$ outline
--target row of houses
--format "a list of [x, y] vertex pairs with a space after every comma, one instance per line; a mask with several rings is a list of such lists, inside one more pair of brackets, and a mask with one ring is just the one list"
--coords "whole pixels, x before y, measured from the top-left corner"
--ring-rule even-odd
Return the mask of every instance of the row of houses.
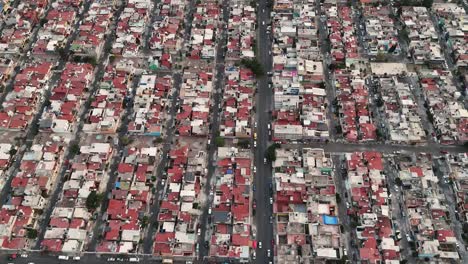
[[[213, 231], [209, 240], [209, 256], [216, 258], [236, 259], [244, 262], [249, 260], [252, 253], [253, 242], [251, 236], [255, 237], [252, 225], [252, 215], [255, 208], [251, 207], [252, 203], [252, 194], [254, 172], [252, 170], [252, 155], [250, 149], [241, 149], [234, 147], [219, 147], [218, 152], [217, 169], [215, 173], [216, 177], [216, 182], [213, 187], [213, 204], [211, 210], [209, 224], [213, 225]], [[255, 177], [261, 177], [259, 174]]]
[[196, 149], [182, 144], [182, 141], [180, 145], [174, 145], [169, 154], [170, 161], [167, 173], [167, 186], [165, 190], [164, 196], [157, 219], [158, 223], [158, 229], [154, 237], [153, 254], [157, 256], [178, 257], [194, 257], [198, 252], [197, 244], [200, 226], [199, 217], [201, 214], [201, 207], [203, 200], [201, 189], [201, 184], [202, 180], [206, 174], [207, 156], [203, 148]]
[[379, 86], [383, 101], [385, 114], [389, 132], [389, 140], [401, 143], [423, 143], [426, 139], [426, 133], [423, 128], [419, 114], [417, 101], [412, 92], [413, 86], [395, 76], [391, 78], [379, 78]]
[[434, 26], [427, 8], [419, 6], [403, 6], [402, 8], [401, 19], [406, 27], [405, 28], [410, 42], [409, 45], [410, 52], [414, 62], [417, 65], [425, 64], [434, 65], [442, 65], [445, 61], [443, 52], [438, 43], [438, 35]]
[[45, 92], [47, 89], [47, 82], [52, 74], [52, 63], [32, 60], [34, 61], [26, 64], [25, 66], [17, 75], [14, 82], [12, 91], [6, 95], [5, 99], [2, 104], [3, 108], [0, 112], [0, 120], [2, 128], [10, 130], [26, 130], [31, 122], [34, 116], [39, 110], [44, 99]]
[[434, 71], [421, 71], [419, 74], [420, 82], [423, 92], [424, 99], [428, 110], [428, 114], [433, 125], [439, 142], [443, 144], [449, 144], [464, 143], [468, 141], [468, 111], [460, 101], [461, 95], [453, 81], [453, 76], [449, 71], [441, 70], [436, 70]]
[[460, 258], [458, 251], [458, 246], [457, 237], [452, 227], [452, 221], [457, 221], [457, 219], [450, 219], [449, 208], [452, 205], [448, 203], [445, 197], [441, 192], [439, 179], [435, 174], [433, 170], [433, 156], [422, 153], [413, 157], [409, 158], [404, 155], [396, 158], [396, 162], [398, 170], [398, 177], [402, 182], [402, 187], [401, 194], [404, 202], [404, 206], [403, 210], [406, 211], [409, 227], [409, 240], [414, 240], [414, 247], [417, 254], [420, 259], [439, 259], [442, 261], [458, 261]]
[[397, 231], [394, 227], [393, 221], [397, 218], [391, 205], [397, 203], [397, 199], [390, 199], [391, 195], [387, 183], [388, 179], [384, 172], [384, 161], [381, 153], [375, 152], [357, 152], [345, 154], [345, 158], [347, 174], [347, 180], [349, 187], [349, 195], [351, 202], [348, 211], [355, 226], [356, 236], [358, 240], [359, 258], [367, 263], [392, 263], [400, 260], [400, 245], [397, 236]]
[[60, 56], [60, 51], [64, 48], [68, 38], [75, 29], [75, 24], [79, 18], [80, 13], [84, 10], [83, 0], [70, 2], [65, 0], [59, 0], [50, 5], [54, 6], [48, 12], [43, 22], [45, 22], [40, 28], [38, 34], [39, 37], [33, 45], [32, 54], [36, 57], [52, 58]]
[[181, 50], [183, 41], [183, 29], [185, 2], [181, 1], [172, 0], [170, 1], [162, 1], [157, 4], [158, 15], [156, 17], [152, 27], [150, 42], [150, 48], [153, 52], [154, 57], [153, 64], [158, 67], [168, 69], [172, 68], [173, 61], [171, 57]]
[[160, 150], [156, 147], [140, 147], [137, 145], [131, 145], [125, 149], [121, 156], [119, 163], [115, 172], [116, 176], [115, 182], [112, 182], [112, 188], [106, 208], [106, 219], [104, 223], [102, 238], [96, 248], [96, 252], [119, 253], [137, 253], [144, 237], [144, 228], [150, 224], [148, 214], [147, 216], [151, 198], [151, 186], [150, 182], [154, 182], [157, 162], [159, 157], [158, 153]]
[[104, 191], [108, 180], [107, 169], [114, 150], [112, 144], [106, 142], [107, 138], [103, 137], [91, 142], [82, 144], [77, 155], [65, 165], [67, 169], [63, 177], [63, 184], [59, 198], [52, 211], [50, 219], [45, 219], [48, 223], [44, 238], [41, 242], [41, 248], [50, 252], [80, 253], [88, 241], [95, 217], [91, 214], [94, 207], [88, 197], [96, 195]]
[[365, 28], [361, 28], [361, 32], [365, 32], [364, 37], [367, 43], [368, 54], [372, 55], [385, 54], [393, 54], [398, 55], [401, 51], [398, 41], [398, 32], [391, 16], [392, 12], [392, 6], [388, 4], [376, 6], [371, 4], [366, 4], [362, 6], [362, 12], [365, 22]]
[[305, 148], [303, 149], [276, 149], [277, 158], [273, 164], [274, 173], [272, 186], [270, 186], [270, 191], [275, 198], [273, 203], [274, 245], [275, 259], [276, 263], [295, 263], [337, 261], [344, 257], [344, 241], [341, 234], [338, 216], [338, 205], [332, 159], [330, 155], [325, 153], [323, 149], [315, 149]]
[[129, 132], [133, 134], [139, 135], [162, 136], [163, 132], [163, 123], [168, 116], [167, 113], [167, 109], [169, 109], [168, 100], [167, 96], [171, 89], [173, 84], [173, 79], [169, 76], [161, 76], [144, 74], [140, 78], [139, 84], [136, 86], [133, 107], [133, 116], [128, 127]]
[[[46, 220], [43, 214], [47, 209], [52, 195], [57, 185], [57, 180], [60, 175], [60, 169], [65, 162], [63, 158], [71, 138], [69, 135], [63, 134], [40, 133], [41, 121], [30, 129], [31, 123], [36, 115], [42, 111], [42, 106], [47, 105], [45, 101], [46, 94], [51, 88], [54, 64], [57, 63], [56, 49], [68, 41], [78, 14], [83, 7], [81, 1], [58, 1], [53, 4], [54, 8], [45, 13], [51, 6], [47, 1], [28, 1], [30, 5], [23, 3], [19, 3], [18, 10], [23, 10], [31, 19], [31, 27], [35, 25], [39, 26], [39, 38], [32, 45], [33, 58], [26, 56], [23, 60], [23, 65], [13, 81], [12, 87], [2, 103], [1, 121], [4, 134], [14, 133], [19, 141], [29, 130], [34, 129], [34, 136], [32, 146], [26, 149], [19, 162], [19, 168], [8, 172], [4, 177], [13, 177], [9, 186], [5, 186], [7, 194], [7, 200], [2, 206], [2, 213], [5, 217], [2, 221], [2, 248], [15, 249], [26, 249], [36, 246], [38, 230], [44, 230]], [[83, 67], [77, 74], [86, 70], [86, 66], [75, 64], [67, 64], [68, 70], [63, 73], [59, 82], [62, 86], [82, 88], [86, 78], [78, 80], [74, 79], [73, 84], [65, 78], [76, 75], [70, 71]], [[61, 96], [68, 94], [57, 88], [53, 93], [62, 95], [52, 99], [56, 105], [61, 105]], [[70, 113], [58, 108], [57, 116], [63, 117]], [[24, 24], [19, 13], [17, 17], [20, 26]], [[41, 21], [37, 21], [42, 15], [46, 15]], [[21, 27], [13, 26], [17, 31]], [[38, 9], [33, 10], [36, 4]], [[26, 36], [31, 41], [30, 35]], [[62, 121], [57, 119], [60, 125]]]
[[[193, 18], [191, 25], [191, 35], [185, 37], [188, 42], [184, 43], [186, 60], [182, 75], [179, 96], [174, 102], [176, 106], [175, 119], [175, 139], [171, 144], [171, 149], [168, 155], [169, 161], [163, 177], [167, 178], [163, 194], [163, 199], [157, 216], [158, 228], [153, 240], [153, 255], [165, 257], [179, 257], [192, 258], [198, 255], [201, 246], [198, 242], [198, 237], [201, 233], [202, 225], [200, 217], [208, 198], [203, 193], [202, 188], [210, 183], [206, 181], [208, 156], [206, 149], [210, 127], [210, 119], [215, 81], [215, 66], [214, 60], [220, 32], [223, 26], [220, 20], [222, 16], [222, 10], [217, 1], [204, 1], [195, 3]], [[187, 8], [186, 12], [191, 12]], [[186, 22], [190, 23], [190, 19]]]
[[11, 6], [12, 3], [6, 2], [2, 7], [2, 20], [4, 24], [0, 37], [0, 82], [4, 87], [6, 83], [12, 75], [14, 69], [18, 64], [18, 57], [22, 51], [30, 41], [31, 34], [35, 26], [39, 24], [40, 19], [44, 14], [45, 8], [47, 4], [47, 0], [38, 0], [36, 1], [29, 1], [17, 6]]
[[[57, 137], [35, 142], [25, 154], [20, 163], [19, 170], [13, 174], [9, 189], [9, 194], [8, 199], [1, 209], [1, 247], [5, 249], [21, 250], [35, 245], [35, 232], [39, 227], [41, 216], [49, 201], [51, 195], [54, 190], [60, 167], [63, 163], [64, 148], [66, 143], [66, 139]], [[8, 148], [4, 144], [2, 148]]]
[[368, 86], [364, 78], [367, 71], [367, 62], [360, 59], [358, 52], [357, 26], [353, 26], [353, 8], [346, 5], [329, 3], [324, 6], [324, 12], [327, 19], [327, 24], [331, 46], [331, 50], [332, 62], [337, 66], [333, 68], [332, 82], [336, 90], [336, 97], [334, 102], [332, 102], [335, 109], [335, 115], [338, 116], [340, 125], [338, 130], [343, 136], [346, 141], [354, 142], [359, 141], [373, 141], [377, 139], [377, 128], [373, 121], [373, 117], [370, 108], [370, 99]]
[[329, 139], [329, 123], [327, 115], [326, 93], [324, 87], [324, 78], [323, 59], [320, 51], [318, 37], [318, 21], [319, 17], [316, 13], [316, 7], [314, 2], [306, 5], [285, 1], [276, 1], [273, 6], [271, 29], [272, 33], [272, 47], [273, 71], [269, 88], [274, 90], [274, 104], [273, 115], [275, 119], [272, 125], [273, 139], [278, 141], [297, 140], [307, 140], [324, 141]]
[[464, 223], [468, 223], [468, 206], [466, 202], [467, 201], [468, 193], [468, 156], [466, 153], [461, 153], [457, 155], [449, 156], [447, 162], [449, 170], [448, 171], [448, 177], [452, 180], [454, 184], [453, 186], [455, 194], [455, 198], [456, 206], [460, 216], [460, 220]]
[[131, 80], [131, 75], [125, 71], [117, 70], [114, 65], [108, 65], [105, 70], [102, 80], [97, 83], [98, 87], [96, 91], [93, 95], [93, 100], [90, 106], [89, 114], [84, 121], [83, 131], [87, 133], [93, 133], [112, 134], [116, 133], [119, 126], [120, 126], [129, 95]]
[[463, 7], [454, 3], [434, 3], [432, 7], [438, 18], [440, 24], [444, 31], [444, 38], [450, 53], [453, 57], [457, 68], [462, 69], [467, 69], [468, 65], [468, 42], [465, 37], [468, 33], [468, 16]]
[[116, 39], [112, 46], [111, 53], [117, 56], [122, 56], [128, 58], [138, 57], [142, 50], [145, 41], [143, 34], [145, 33], [153, 8], [153, 2], [150, 0], [129, 0], [119, 18], [116, 30]]
[[[10, 12], [5, 12], [6, 14], [3, 20], [5, 24], [0, 39], [0, 53], [1, 55], [20, 53], [21, 49], [25, 48], [26, 44], [30, 41], [31, 34], [35, 26], [39, 24], [41, 17], [44, 15], [48, 0], [38, 0], [34, 1], [30, 1], [22, 3], [17, 6], [10, 6]], [[5, 10], [5, 5], [2, 9]]]
[[[241, 140], [250, 139], [254, 134], [255, 122], [252, 118], [255, 102], [254, 97], [256, 89], [253, 71], [242, 65], [241, 61], [249, 60], [255, 57], [256, 48], [256, 10], [249, 1], [240, 0], [229, 2], [230, 13], [227, 26], [227, 43], [224, 73], [224, 92], [222, 102], [220, 132], [220, 136], [226, 137], [229, 146], [217, 148], [217, 164], [210, 194], [213, 198], [213, 202], [209, 207], [208, 224], [213, 226], [209, 235], [208, 250], [208, 255], [214, 259], [220, 260], [225, 259], [248, 262], [251, 258], [255, 258], [255, 228], [252, 222], [255, 208], [253, 200], [253, 192], [256, 188], [253, 184], [255, 174], [253, 167], [253, 157], [250, 149], [246, 146], [233, 146]], [[238, 138], [233, 140], [229, 138]]]
[[88, 56], [98, 58], [101, 54], [105, 41], [105, 37], [108, 29], [111, 24], [112, 19], [114, 19], [114, 13], [116, 9], [115, 1], [103, 1], [99, 2], [93, 2], [78, 28], [78, 36], [72, 41], [70, 50], [77, 56]]
[[254, 77], [252, 71], [239, 64], [242, 59], [251, 59], [255, 56], [256, 40], [255, 35], [256, 13], [254, 8], [244, 1], [232, 2], [227, 28], [228, 36], [228, 41], [227, 45], [224, 87], [222, 117], [220, 128], [220, 136], [243, 138], [251, 138], [253, 135], [253, 125], [251, 116], [253, 112], [255, 102], [253, 96], [256, 92]]

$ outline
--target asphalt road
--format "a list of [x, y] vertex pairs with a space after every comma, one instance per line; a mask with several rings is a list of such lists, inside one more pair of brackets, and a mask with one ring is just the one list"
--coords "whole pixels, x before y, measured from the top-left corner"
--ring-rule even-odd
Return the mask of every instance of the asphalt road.
[[347, 213], [347, 207], [346, 202], [351, 204], [350, 200], [351, 195], [347, 195], [346, 180], [346, 172], [341, 169], [342, 163], [344, 166], [344, 157], [341, 155], [334, 155], [332, 157], [334, 168], [335, 168], [334, 173], [335, 177], [334, 178], [335, 185], [337, 189], [337, 193], [341, 195], [341, 200], [338, 206], [338, 214], [340, 223], [343, 227], [344, 234], [343, 239], [344, 244], [347, 249], [348, 259], [353, 260], [359, 257], [359, 252], [355, 240], [356, 236], [355, 229], [350, 228], [351, 224], [349, 215]]
[[316, 1], [316, 6], [317, 14], [320, 14], [320, 18], [318, 21], [319, 37], [320, 41], [319, 43], [320, 47], [323, 57], [323, 62], [326, 92], [327, 97], [328, 101], [327, 118], [329, 121], [330, 140], [334, 140], [337, 135], [335, 127], [340, 124], [339, 123], [338, 119], [335, 119], [333, 102], [335, 101], [336, 96], [335, 81], [334, 72], [328, 69], [331, 64], [331, 57], [330, 53], [331, 49], [330, 45], [330, 41], [328, 37], [329, 33], [327, 23], [326, 11], [322, 11], [321, 8], [320, 1]]
[[388, 190], [392, 196], [390, 197], [391, 203], [391, 211], [392, 219], [394, 226], [394, 231], [399, 230], [400, 232], [401, 239], [399, 243], [401, 251], [402, 258], [408, 260], [409, 263], [413, 263], [417, 260], [413, 257], [407, 236], [407, 235], [411, 235], [411, 228], [409, 224], [408, 218], [403, 216], [403, 212], [407, 210], [406, 209], [404, 203], [404, 195], [400, 192], [396, 190], [396, 184], [395, 179], [399, 176], [397, 172], [399, 171], [397, 165], [398, 161], [397, 161], [389, 156], [385, 158], [384, 167], [384, 173], [386, 176], [388, 186]]
[[[270, 201], [270, 183], [272, 183], [272, 168], [270, 163], [264, 164], [265, 151], [270, 143], [268, 125], [271, 121], [271, 115], [269, 110], [272, 110], [272, 92], [268, 86], [269, 79], [266, 75], [257, 79], [258, 91], [256, 98], [257, 146], [254, 152], [255, 156], [254, 160], [257, 170], [254, 180], [256, 187], [256, 191], [254, 194], [257, 204], [255, 215], [256, 231], [256, 238], [258, 242], [263, 244], [262, 248], [257, 248], [255, 263], [264, 264], [273, 261], [274, 249], [271, 242], [274, 237], [273, 225], [269, 223], [273, 210]], [[257, 57], [266, 72], [271, 71], [272, 65], [271, 55], [268, 54], [271, 49], [271, 36], [267, 32], [267, 26], [270, 25], [270, 9], [267, 5], [267, 0], [258, 0], [257, 19], [258, 30], [257, 39]], [[266, 253], [269, 248], [272, 253], [272, 257], [268, 258]]]
[[[225, 25], [227, 25], [229, 18], [229, 5], [228, 0], [223, 0], [223, 16], [222, 18], [223, 22], [221, 32], [216, 54], [216, 84], [215, 86], [216, 90], [213, 96], [213, 103], [211, 108], [212, 112], [211, 121], [211, 129], [210, 134], [212, 139], [215, 138], [219, 130], [220, 111], [219, 107], [223, 97], [224, 91], [224, 80], [225, 76], [224, 71], [224, 66], [225, 58], [223, 55], [225, 46], [227, 42], [227, 33]], [[199, 250], [198, 255], [198, 263], [204, 263], [205, 259], [209, 253], [209, 248], [204, 247], [205, 241], [210, 239], [206, 236], [208, 229], [212, 227], [208, 222], [208, 210], [211, 205], [213, 197], [210, 197], [211, 184], [215, 169], [213, 165], [216, 161], [215, 152], [216, 151], [215, 140], [211, 140], [208, 146], [208, 172], [203, 190], [204, 196], [208, 199], [203, 210], [200, 221], [201, 225], [201, 233], [198, 239]]]
[[452, 154], [460, 153], [464, 153], [468, 151], [468, 147], [463, 146], [451, 145], [432, 144], [424, 145], [402, 145], [382, 143], [351, 143], [335, 142], [331, 142], [327, 144], [318, 142], [309, 142], [311, 143], [295, 144], [282, 144], [282, 148], [299, 148], [297, 149], [306, 148], [323, 148], [325, 152], [338, 153], [370, 151], [376, 151], [384, 153], [392, 153], [396, 151], [401, 151], [415, 153], [428, 153], [438, 155], [440, 155], [442, 150]]
[[449, 176], [450, 170], [448, 166], [447, 161], [440, 159], [434, 159], [434, 167], [438, 169], [434, 172], [439, 179], [439, 185], [446, 198], [446, 203], [451, 221], [450, 222], [451, 227], [455, 234], [461, 246], [457, 249], [461, 257], [464, 261], [465, 264], [468, 260], [468, 253], [466, 249], [466, 244], [463, 239], [462, 234], [464, 234], [462, 222], [457, 217], [458, 211], [456, 200], [456, 195], [452, 184], [448, 183], [445, 183], [445, 177]]
[[[123, 261], [114, 261], [112, 262], [108, 261], [108, 258], [117, 258], [116, 254], [112, 256], [106, 255], [85, 254], [81, 256], [79, 261], [72, 260], [72, 257], [68, 260], [59, 260], [57, 256], [46, 255], [39, 252], [27, 252], [28, 258], [23, 258], [19, 256], [17, 259], [9, 261], [7, 258], [10, 254], [2, 253], [0, 255], [0, 263], [5, 264], [9, 263], [20, 264], [27, 264], [31, 263], [38, 264], [64, 264], [69, 263], [84, 264], [82, 263], [91, 264], [127, 264], [129, 258], [128, 256], [122, 257]], [[157, 259], [156, 260], [148, 257], [139, 257], [140, 261], [139, 263], [148, 264], [158, 264], [162, 262], [161, 260]], [[185, 264], [185, 261], [174, 261], [174, 264]]]

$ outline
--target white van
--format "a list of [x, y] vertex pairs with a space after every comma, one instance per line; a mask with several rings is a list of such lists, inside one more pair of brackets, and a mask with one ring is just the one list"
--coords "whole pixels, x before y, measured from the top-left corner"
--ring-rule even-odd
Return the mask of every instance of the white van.
[[58, 259], [61, 260], [69, 260], [69, 256], [65, 256], [61, 255], [62, 256], [58, 256]]

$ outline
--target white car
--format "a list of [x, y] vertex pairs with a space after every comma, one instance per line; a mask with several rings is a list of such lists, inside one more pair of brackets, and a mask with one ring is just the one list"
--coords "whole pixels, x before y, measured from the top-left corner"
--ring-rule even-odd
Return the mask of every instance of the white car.
[[262, 247], [262, 242], [258, 242], [258, 248], [261, 249]]
[[115, 258], [108, 258], [107, 261], [110, 262], [114, 262], [115, 260]]
[[270, 197], [270, 204], [273, 204], [273, 199], [274, 198]]
[[201, 228], [198, 228], [197, 235], [200, 236], [201, 234]]
[[262, 21], [262, 25], [265, 25], [265, 21]]
[[257, 144], [255, 140], [254, 142], [254, 148], [258, 147], [257, 146]]
[[270, 257], [271, 256], [271, 252], [269, 248], [267, 251], [267, 257]]
[[267, 164], [267, 160], [268, 159], [264, 158], [264, 164]]

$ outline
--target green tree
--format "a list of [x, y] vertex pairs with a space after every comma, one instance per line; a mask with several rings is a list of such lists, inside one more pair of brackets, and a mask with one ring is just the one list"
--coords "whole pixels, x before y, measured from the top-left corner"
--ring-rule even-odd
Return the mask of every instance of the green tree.
[[11, 149], [10, 149], [9, 153], [12, 157], [13, 156], [17, 153], [17, 149], [13, 148]]
[[339, 193], [336, 193], [335, 195], [336, 201], [338, 204], [341, 203], [341, 197]]
[[80, 152], [80, 147], [77, 143], [73, 143], [70, 147], [70, 153], [74, 155], [79, 154]]
[[401, 179], [398, 177], [396, 178], [395, 179], [395, 184], [398, 186], [402, 186], [402, 184], [403, 184]]
[[280, 145], [278, 144], [271, 144], [267, 149], [265, 154], [265, 158], [269, 161], [272, 162], [276, 160], [276, 149], [280, 147]]
[[122, 136], [120, 140], [123, 145], [125, 146], [131, 144], [133, 140], [131, 138], [127, 136]]
[[254, 59], [242, 59], [241, 61], [241, 65], [249, 69], [258, 77], [260, 77], [264, 75], [264, 71], [263, 67], [257, 59], [256, 58]]
[[86, 200], [86, 206], [89, 211], [94, 210], [99, 206], [103, 199], [103, 194], [99, 194], [95, 192], [97, 191], [92, 191], [88, 196]]
[[433, 1], [434, 0], [423, 0], [422, 3], [423, 6], [429, 9], [430, 8], [432, 7]]
[[30, 239], [36, 239], [38, 234], [37, 230], [35, 229], [28, 229], [27, 232], [27, 238]]
[[219, 136], [215, 138], [215, 143], [217, 147], [224, 147], [225, 143], [225, 141], [223, 137]]
[[146, 216], [143, 216], [141, 223], [141, 227], [144, 228], [148, 225], [149, 221], [149, 217], [145, 215]]

